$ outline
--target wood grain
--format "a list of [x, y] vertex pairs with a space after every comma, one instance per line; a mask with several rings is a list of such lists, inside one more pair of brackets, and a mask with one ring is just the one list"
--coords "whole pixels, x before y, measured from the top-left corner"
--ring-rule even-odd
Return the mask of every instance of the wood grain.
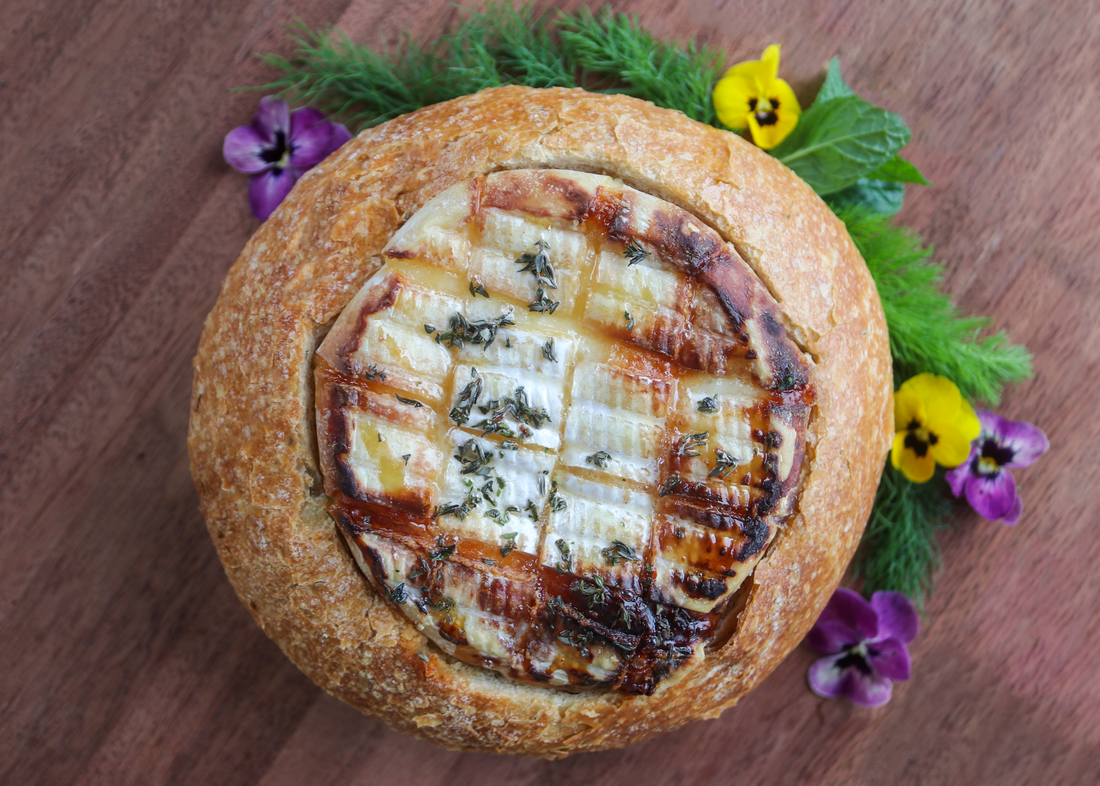
[[904, 115], [915, 132], [907, 153], [936, 185], [911, 193], [900, 220], [934, 242], [959, 305], [989, 316], [1036, 352], [1037, 379], [1010, 392], [999, 411], [1038, 422], [1052, 439], [1051, 455], [1019, 475], [1027, 509], [1012, 529], [968, 517], [941, 539], [946, 562], [913, 655], [915, 673], [885, 708], [870, 711], [812, 696], [803, 681], [813, 655], [802, 648], [735, 710], [641, 746], [553, 763], [442, 751], [390, 731], [319, 692], [255, 627], [225, 580], [196, 508], [184, 447], [192, 353], [225, 271], [255, 227], [244, 200], [245, 180], [221, 162], [220, 143], [227, 130], [250, 119], [258, 95], [229, 91], [267, 76], [250, 52], [290, 49], [280, 27], [296, 15], [312, 26], [330, 21], [371, 46], [393, 45], [403, 33], [438, 36], [456, 13], [444, 0], [399, 4], [379, 0], [223, 3], [116, 0], [7, 0], [0, 9], [0, 608], [0, 782], [15, 784], [443, 784], [932, 783], [1100, 783], [1100, 619], [1094, 607], [1100, 594], [1100, 424], [1095, 415], [1100, 369], [1100, 143], [1094, 127], [1100, 112], [1100, 18], [1089, 0], [1062, 3], [835, 0], [768, 4], [647, 0], [619, 3], [662, 37], [694, 37], [727, 50], [730, 62], [756, 56], [768, 42], [783, 43], [783, 71], [805, 100], [813, 95], [828, 57], [839, 53], [848, 79], [862, 94]]

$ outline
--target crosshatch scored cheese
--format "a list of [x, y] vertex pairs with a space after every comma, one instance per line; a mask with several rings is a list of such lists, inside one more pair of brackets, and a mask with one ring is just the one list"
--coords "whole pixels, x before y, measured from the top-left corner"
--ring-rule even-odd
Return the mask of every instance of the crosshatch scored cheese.
[[774, 300], [734, 249], [694, 215], [607, 177], [570, 171], [515, 169], [459, 183], [427, 203], [396, 233], [382, 254], [386, 261], [345, 308], [316, 354], [315, 369], [319, 454], [329, 506], [365, 576], [421, 631], [452, 656], [523, 681], [572, 690], [600, 686], [647, 694], [686, 662], [699, 659], [736, 607], [736, 593], [794, 507], [804, 453], [806, 424], [813, 401], [809, 360], [788, 338]]

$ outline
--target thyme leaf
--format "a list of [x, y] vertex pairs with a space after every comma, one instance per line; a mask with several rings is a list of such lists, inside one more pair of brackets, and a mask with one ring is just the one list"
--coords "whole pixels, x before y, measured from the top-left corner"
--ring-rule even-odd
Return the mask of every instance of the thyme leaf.
[[515, 540], [518, 535], [517, 531], [501, 535], [505, 542], [505, 543], [500, 549], [501, 558], [506, 557], [516, 548]]
[[684, 457], [697, 457], [701, 455], [698, 451], [699, 448], [705, 448], [709, 437], [709, 431], [684, 435], [680, 441], [677, 450], [677, 454]]
[[606, 605], [607, 599], [607, 589], [602, 578], [597, 575], [590, 578], [591, 583], [583, 579], [577, 581], [571, 587], [572, 590], [581, 592], [585, 597], [589, 606]]
[[380, 370], [375, 364], [369, 364], [365, 372], [365, 376], [368, 381], [373, 381], [377, 379], [381, 381], [385, 381], [387, 376], [385, 372]]
[[402, 582], [387, 593], [387, 596], [390, 601], [396, 604], [401, 604], [407, 601], [407, 594], [405, 588], [405, 584]]
[[465, 425], [470, 416], [472, 407], [476, 404], [483, 390], [483, 381], [475, 368], [471, 367], [470, 372], [471, 380], [460, 392], [457, 403], [450, 412], [450, 418], [458, 425]]
[[572, 559], [569, 544], [563, 539], [556, 539], [555, 545], [561, 557], [555, 567], [559, 574], [572, 571]]
[[649, 252], [642, 247], [635, 238], [632, 238], [626, 246], [624, 254], [628, 261], [628, 267], [638, 264], [648, 256]]
[[479, 295], [489, 298], [490, 296], [486, 289], [480, 281], [471, 280], [469, 283], [469, 290], [472, 296], [476, 297]]
[[[515, 436], [508, 426], [504, 424], [504, 419], [509, 416], [520, 423], [539, 428], [552, 420], [545, 409], [531, 407], [524, 386], [518, 386], [512, 395], [492, 400], [477, 408], [481, 413], [489, 416], [473, 427], [488, 433], [498, 433], [511, 437]], [[530, 436], [530, 432], [524, 434], [521, 426], [521, 436]]]
[[627, 323], [626, 328], [629, 331], [633, 330], [636, 325], [636, 321], [631, 315], [629, 311], [624, 311], [624, 317]]
[[446, 595], [440, 594], [436, 598], [426, 597], [424, 599], [429, 606], [436, 610], [447, 612], [451, 611], [456, 606], [455, 601]]
[[708, 478], [712, 478], [716, 477], [723, 479], [736, 468], [737, 464], [736, 457], [720, 449], [715, 450], [716, 463], [715, 467], [708, 473]]
[[466, 475], [471, 474], [484, 477], [488, 477], [493, 470], [489, 465], [492, 458], [491, 454], [486, 453], [478, 441], [471, 438], [459, 446], [454, 458], [463, 464], [459, 474]]
[[437, 548], [433, 550], [429, 551], [428, 557], [431, 562], [437, 562], [449, 560], [454, 554], [457, 547], [457, 542], [445, 545], [442, 536], [438, 536], [436, 542]]
[[610, 546], [600, 550], [607, 564], [613, 566], [617, 564], [621, 561], [638, 561], [639, 559], [635, 549], [618, 540], [614, 540]]
[[556, 309], [560, 304], [560, 301], [555, 301], [546, 297], [543, 287], [539, 286], [536, 293], [536, 300], [528, 305], [529, 311], [533, 312], [553, 314]]
[[558, 640], [567, 645], [575, 648], [584, 657], [590, 657], [591, 653], [587, 645], [591, 643], [593, 638], [593, 633], [590, 631], [576, 631], [569, 629], [564, 629], [558, 635]]
[[700, 400], [697, 405], [697, 411], [704, 413], [713, 413], [719, 411], [719, 406], [717, 400], [713, 397], [707, 396]]
[[404, 397], [399, 394], [395, 394], [396, 399], [403, 403], [417, 408], [421, 408], [425, 405], [423, 403], [417, 400]]
[[549, 245], [541, 239], [536, 242], [536, 253], [525, 252], [514, 262], [522, 265], [519, 272], [530, 272], [534, 275], [536, 282], [540, 287], [543, 285], [556, 289], [555, 273], [549, 257]]
[[410, 572], [408, 575], [409, 580], [414, 580], [423, 576], [429, 572], [428, 564], [421, 558], [418, 559], [418, 567]]
[[682, 483], [682, 479], [676, 475], [670, 475], [661, 485], [658, 490], [658, 496], [663, 497], [672, 493]]
[[609, 462], [612, 458], [611, 454], [602, 450], [585, 457], [585, 463], [590, 464], [602, 469], [607, 467]]
[[566, 501], [558, 492], [557, 487], [558, 485], [556, 479], [551, 482], [551, 492], [548, 499], [548, 503], [552, 511], [559, 512], [564, 510], [568, 507]]
[[475, 345], [483, 345], [486, 349], [493, 343], [500, 328], [516, 324], [511, 318], [511, 313], [502, 314], [501, 316], [484, 320], [470, 321], [462, 314], [456, 313], [449, 318], [449, 330], [445, 332], [435, 332], [435, 343], [445, 343], [452, 348], [456, 347], [461, 348], [467, 343]]

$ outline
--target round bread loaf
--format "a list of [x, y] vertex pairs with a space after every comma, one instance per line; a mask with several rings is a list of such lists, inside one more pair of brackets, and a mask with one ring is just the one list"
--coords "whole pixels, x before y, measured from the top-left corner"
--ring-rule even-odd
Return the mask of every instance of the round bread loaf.
[[448, 747], [550, 756], [621, 746], [721, 712], [761, 681], [804, 636], [838, 583], [862, 533], [892, 435], [891, 364], [884, 319], [872, 279], [841, 223], [802, 180], [742, 139], [632, 98], [507, 86], [429, 107], [362, 133], [306, 175], [250, 241], [230, 272], [196, 354], [189, 446], [203, 513], [229, 578], [261, 627], [322, 688], [390, 725]]

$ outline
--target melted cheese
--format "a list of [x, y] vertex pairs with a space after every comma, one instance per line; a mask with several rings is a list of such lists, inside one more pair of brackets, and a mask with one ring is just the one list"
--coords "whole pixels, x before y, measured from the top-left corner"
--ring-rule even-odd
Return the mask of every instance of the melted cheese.
[[[353, 299], [318, 352], [318, 436], [327, 492], [344, 500], [335, 510], [363, 570], [423, 633], [455, 657], [549, 685], [625, 684], [628, 689], [653, 689], [645, 670], [699, 656], [701, 635], [762, 554], [790, 504], [808, 407], [786, 401], [761, 384], [772, 371], [774, 339], [751, 311], [768, 296], [743, 263], [736, 271], [744, 304], [734, 323], [713, 291], [684, 272], [700, 260], [670, 257], [694, 242], [709, 255], [736, 254], [708, 229], [673, 206], [600, 176], [573, 172], [503, 172], [443, 191], [405, 224], [383, 252], [388, 261]], [[676, 617], [674, 606], [702, 616]]]

